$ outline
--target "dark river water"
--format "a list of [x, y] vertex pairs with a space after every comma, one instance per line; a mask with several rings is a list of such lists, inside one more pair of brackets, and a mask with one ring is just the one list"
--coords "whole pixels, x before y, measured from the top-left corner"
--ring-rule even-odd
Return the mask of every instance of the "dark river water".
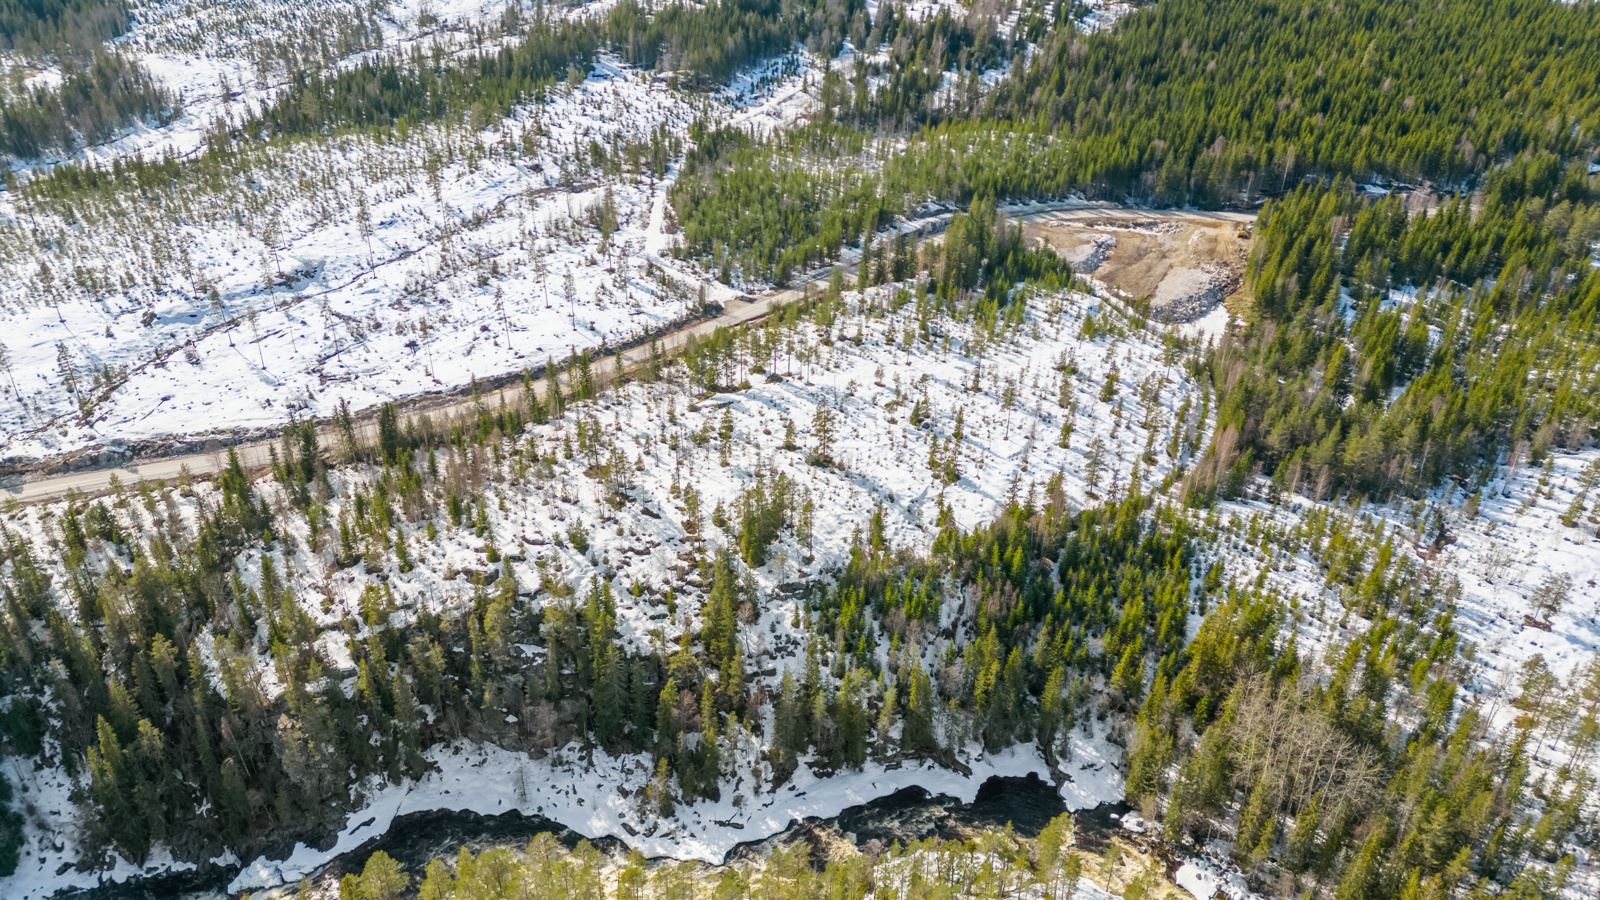
[[[897, 842], [903, 844], [927, 838], [961, 839], [982, 831], [1011, 826], [1020, 836], [1033, 837], [1066, 809], [1054, 786], [1034, 775], [1022, 777], [992, 777], [983, 783], [971, 804], [943, 795], [933, 795], [920, 787], [911, 787], [846, 810], [833, 818], [805, 820], [770, 838], [737, 847], [729, 858], [763, 854], [774, 845], [806, 841], [820, 847], [828, 839], [845, 839], [860, 847], [887, 847]], [[1120, 802], [1074, 813], [1079, 845], [1095, 851], [1102, 847], [1110, 834], [1118, 830], [1118, 819], [1129, 810]]]
[[[1032, 837], [1065, 808], [1054, 786], [1034, 775], [1023, 777], [992, 777], [983, 783], [971, 804], [913, 786], [846, 810], [828, 819], [807, 819], [770, 838], [741, 845], [729, 853], [729, 860], [763, 855], [773, 847], [803, 841], [818, 846], [841, 838], [862, 846], [904, 843], [931, 837], [951, 839], [1010, 824], [1021, 835]], [[404, 864], [408, 872], [419, 874], [430, 859], [454, 856], [460, 846], [477, 853], [492, 847], [520, 847], [537, 834], [551, 833], [570, 848], [585, 837], [545, 817], [512, 812], [489, 816], [469, 812], [433, 811], [398, 817], [386, 833], [328, 863], [313, 876], [314, 882], [360, 870], [369, 854], [382, 850]], [[234, 875], [231, 871], [162, 876], [131, 885], [111, 886], [64, 895], [83, 900], [112, 900], [116, 898], [219, 898]], [[1074, 813], [1079, 846], [1097, 851], [1118, 828], [1118, 819], [1129, 810], [1120, 802]], [[626, 852], [625, 844], [610, 837], [590, 841], [604, 852], [620, 855]]]

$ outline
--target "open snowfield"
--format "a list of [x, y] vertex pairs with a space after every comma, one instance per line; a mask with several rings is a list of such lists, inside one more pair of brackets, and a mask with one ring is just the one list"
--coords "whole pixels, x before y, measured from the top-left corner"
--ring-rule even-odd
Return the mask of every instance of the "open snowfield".
[[[9, 360], [0, 408], [0, 461], [29, 461], [89, 447], [262, 427], [433, 391], [453, 389], [659, 329], [730, 293], [669, 260], [673, 228], [665, 206], [673, 168], [660, 178], [629, 161], [667, 141], [669, 164], [694, 118], [705, 115], [762, 132], [793, 125], [812, 111], [822, 64], [799, 50], [736, 76], [723, 90], [704, 96], [682, 94], [643, 72], [603, 59], [584, 81], [475, 130], [460, 124], [418, 127], [388, 141], [361, 136], [249, 148], [206, 173], [187, 169], [170, 183], [58, 205], [8, 192], [0, 196], [0, 267], [14, 275], [0, 289], [0, 341]], [[375, 4], [330, 0], [311, 4], [186, 1], [136, 6], [133, 29], [119, 41], [185, 104], [179, 119], [73, 154], [98, 163], [125, 156], [193, 155], [218, 120], [236, 121], [280, 88], [282, 64], [263, 45], [319, 47], [325, 58], [297, 61], [298, 66], [337, 67], [418, 44], [471, 53], [493, 45], [507, 5], [480, 0]], [[611, 4], [604, 1], [555, 10], [569, 16], [600, 14]]]
[[[581, 348], [624, 339], [683, 316], [698, 300], [693, 281], [663, 272], [664, 261], [646, 252], [653, 204], [665, 186], [631, 178], [606, 182], [571, 151], [594, 142], [641, 138], [656, 127], [684, 128], [691, 112], [668, 91], [633, 73], [603, 66], [583, 85], [500, 126], [464, 136], [428, 129], [400, 145], [353, 137], [327, 146], [298, 145], [264, 150], [251, 196], [180, 184], [156, 196], [108, 200], [102, 209], [77, 210], [0, 237], [9, 271], [30, 271], [25, 258], [49, 260], [29, 277], [10, 281], [0, 302], [19, 402], [0, 410], [5, 455], [27, 459], [102, 441], [271, 424], [296, 415], [326, 415], [343, 399], [354, 408], [537, 365]], [[62, 378], [63, 363], [78, 373], [77, 397], [96, 397], [86, 422]], [[38, 257], [37, 229], [49, 229], [55, 252]]]
[[[0, 264], [21, 276], [0, 287], [0, 332], [11, 360], [8, 403], [0, 405], [0, 458], [34, 459], [97, 444], [270, 425], [298, 417], [327, 415], [343, 400], [353, 409], [528, 368], [587, 347], [621, 342], [684, 317], [699, 305], [702, 281], [664, 256], [672, 242], [665, 207], [670, 180], [618, 170], [620, 148], [683, 133], [703, 102], [716, 103], [734, 121], [781, 124], [808, 106], [803, 69], [785, 69], [736, 84], [712, 102], [687, 97], [634, 70], [605, 61], [581, 84], [475, 133], [455, 128], [414, 128], [403, 142], [351, 136], [325, 145], [275, 145], [241, 155], [221, 185], [191, 176], [156, 191], [114, 195], [70, 209], [19, 209], [13, 196], [0, 202]], [[707, 284], [706, 299], [724, 299], [728, 290]], [[243, 198], [232, 186], [237, 179], [252, 185]]]

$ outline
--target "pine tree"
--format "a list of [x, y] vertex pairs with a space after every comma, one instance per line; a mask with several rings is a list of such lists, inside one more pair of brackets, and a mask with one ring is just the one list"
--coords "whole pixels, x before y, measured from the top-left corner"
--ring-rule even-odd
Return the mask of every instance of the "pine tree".
[[398, 414], [394, 403], [384, 403], [379, 410], [377, 420], [380, 453], [385, 463], [393, 464], [397, 461], [402, 443], [402, 439], [398, 422]]
[[394, 900], [404, 895], [411, 882], [402, 865], [383, 851], [378, 851], [368, 857], [360, 874], [351, 885], [352, 889], [347, 892], [346, 885], [351, 883], [348, 879], [341, 883], [341, 900]]
[[679, 734], [675, 711], [678, 701], [679, 689], [674, 676], [669, 675], [659, 692], [655, 716], [655, 724], [657, 755], [663, 757], [676, 746]]
[[1383, 867], [1385, 863], [1385, 851], [1389, 838], [1390, 824], [1385, 818], [1372, 824], [1371, 831], [1345, 869], [1335, 891], [1336, 900], [1361, 900], [1383, 894]]
[[813, 441], [813, 448], [809, 458], [813, 465], [828, 467], [834, 465], [833, 455], [835, 420], [835, 413], [826, 406], [819, 405], [813, 418], [811, 426]]
[[933, 728], [933, 712], [932, 681], [919, 666], [913, 665], [910, 670], [905, 713], [901, 738], [902, 750], [909, 755], [930, 755], [936, 750]]

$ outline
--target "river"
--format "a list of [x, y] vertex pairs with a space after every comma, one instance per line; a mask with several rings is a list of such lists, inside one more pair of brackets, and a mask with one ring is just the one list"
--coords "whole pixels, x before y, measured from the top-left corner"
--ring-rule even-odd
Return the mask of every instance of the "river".
[[[759, 856], [776, 847], [805, 841], [819, 847], [842, 839], [860, 846], [902, 844], [930, 837], [954, 839], [1011, 824], [1019, 834], [1031, 837], [1066, 809], [1055, 787], [1033, 774], [1023, 777], [991, 777], [983, 783], [971, 804], [913, 786], [845, 810], [833, 818], [798, 821], [779, 834], [733, 848], [726, 861]], [[492, 816], [456, 811], [432, 811], [399, 816], [386, 832], [356, 850], [335, 858], [312, 875], [314, 883], [360, 870], [367, 857], [380, 850], [400, 861], [413, 875], [419, 875], [431, 858], [453, 858], [461, 846], [476, 854], [493, 847], [521, 848], [537, 834], [552, 833], [569, 848], [586, 838], [547, 817], [511, 812]], [[231, 870], [162, 876], [132, 884], [114, 885], [61, 895], [82, 900], [138, 900], [176, 897], [199, 900], [227, 897], [225, 887], [235, 873]], [[1111, 803], [1074, 813], [1078, 845], [1091, 851], [1100, 849], [1119, 828], [1118, 819], [1129, 810], [1124, 803]], [[614, 837], [590, 841], [607, 854], [624, 855], [628, 848]]]

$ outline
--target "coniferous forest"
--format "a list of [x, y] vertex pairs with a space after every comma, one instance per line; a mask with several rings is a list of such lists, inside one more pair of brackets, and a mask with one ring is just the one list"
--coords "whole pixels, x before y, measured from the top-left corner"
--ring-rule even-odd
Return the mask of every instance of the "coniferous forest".
[[[810, 501], [782, 474], [755, 482], [732, 509], [705, 512], [689, 484], [679, 490], [687, 530], [717, 529], [729, 544], [695, 554], [684, 590], [701, 595], [697, 624], [649, 655], [620, 650], [617, 588], [603, 581], [522, 583], [489, 514], [520, 481], [552, 477], [564, 453], [601, 461], [590, 472], [630, 508], [629, 465], [591, 414], [593, 381], [582, 361], [550, 390], [452, 424], [380, 416], [377, 439], [322, 446], [309, 426], [286, 430], [270, 481], [255, 483], [233, 460], [213, 486], [147, 485], [64, 507], [41, 542], [7, 530], [5, 743], [15, 751], [81, 761], [99, 843], [137, 861], [164, 845], [203, 855], [318, 835], [365, 776], [420, 776], [428, 748], [463, 738], [538, 752], [571, 743], [658, 760], [645, 800], [660, 812], [720, 794], [729, 756], [746, 733], [759, 737], [768, 777], [781, 784], [801, 760], [820, 770], [849, 771], [873, 760], [948, 759], [963, 746], [1033, 745], [1048, 759], [1071, 750], [1077, 730], [1099, 715], [1129, 717], [1128, 796], [1153, 803], [1167, 838], [1233, 833], [1249, 871], [1283, 885], [1322, 885], [1344, 896], [1386, 895], [1413, 881], [1433, 891], [1502, 884], [1535, 896], [1565, 876], [1558, 848], [1579, 824], [1589, 778], [1576, 772], [1534, 784], [1528, 746], [1559, 728], [1529, 696], [1529, 726], [1514, 739], [1491, 737], [1476, 713], [1456, 709], [1459, 640], [1434, 585], [1392, 555], [1392, 541], [1325, 518], [1263, 541], [1308, 541], [1375, 626], [1338, 656], [1326, 681], [1308, 675], [1273, 589], [1233, 578], [1210, 550], [1219, 526], [1142, 492], [1138, 460], [1101, 506], [1076, 511], [1058, 475], [975, 531], [946, 526], [925, 555], [894, 549], [879, 510], [851, 540], [845, 565], [806, 592], [797, 610], [803, 665], [770, 684], [749, 669], [740, 637], [763, 599], [749, 580], [781, 532], [807, 540]], [[349, 655], [336, 669], [306, 607], [304, 560], [331, 571], [407, 573], [428, 545], [454, 533], [482, 543], [487, 567], [469, 576], [469, 602], [454, 612], [404, 611], [382, 579], [365, 579], [358, 612], [333, 638]], [[843, 299], [824, 298], [769, 331], [727, 333], [661, 370], [662, 385], [687, 397], [779, 347], [791, 328], [840, 329]], [[910, 319], [906, 340], [935, 342], [942, 323], [972, 317], [1003, 342], [1027, 326], [1005, 310], [1027, 302], [993, 282], [1018, 264], [984, 266], [965, 295], [955, 265], [943, 263], [951, 289], [927, 282], [922, 337]], [[790, 453], [805, 465], [834, 466], [823, 421]], [[273, 694], [251, 672], [269, 659]], [[1439, 618], [1422, 631], [1410, 624], [1423, 609]]]
[[137, 63], [115, 53], [96, 51], [82, 68], [69, 72], [58, 87], [16, 88], [0, 100], [0, 153], [23, 159], [75, 149], [85, 143], [98, 143], [111, 138], [122, 128], [136, 121], [162, 122], [176, 116], [177, 104]]
[[0, 8], [0, 39], [6, 48], [26, 52], [80, 52], [91, 49], [101, 42], [124, 33], [129, 25], [128, 8], [119, 0], [7, 0]]
[[[160, 409], [188, 387], [228, 411], [205, 342], [257, 385], [285, 376], [267, 340], [335, 336], [315, 375], [336, 406], [283, 394], [246, 429], [197, 425], [132, 448], [4, 460], [17, 497], [0, 497], [0, 880], [46, 897], [44, 866], [97, 874], [194, 863], [226, 884], [350, 830], [382, 791], [423, 784], [478, 748], [497, 747], [572, 790], [610, 798], [606, 836], [655, 848], [772, 817], [788, 803], [912, 770], [973, 775], [1017, 759], [1098, 803], [1127, 803], [1116, 840], [1089, 839], [1066, 813], [1042, 829], [836, 849], [797, 841], [693, 865], [538, 837], [405, 866], [381, 851], [308, 878], [299, 890], [346, 898], [534, 896], [1175, 896], [1199, 862], [1268, 897], [1579, 897], [1594, 889], [1600, 655], [1600, 3], [1541, 0], [1184, 0], [1115, 4], [625, 0], [605, 7], [518, 5], [466, 22], [372, 5], [336, 9], [345, 49], [251, 45], [247, 60], [176, 92], [151, 51], [205, 39], [182, 28], [157, 40], [161, 4], [0, 2], [0, 151], [9, 161], [0, 249], [43, 298], [0, 305], [36, 338], [0, 342], [0, 396], [23, 412], [6, 452], [70, 434], [33, 396], [54, 385], [71, 396], [73, 427], [96, 431], [119, 401]], [[1134, 237], [1177, 233], [1199, 221], [1241, 245], [1236, 272], [1193, 320], [1111, 281]], [[154, 447], [186, 463], [175, 478], [118, 470], [99, 486], [30, 497], [24, 487]], [[91, 246], [107, 225], [148, 234], [151, 278], [99, 266]], [[389, 336], [432, 380], [409, 386], [340, 356]], [[516, 355], [518, 372], [431, 356], [441, 328]], [[197, 323], [131, 363], [94, 348], [141, 341], [129, 324]], [[454, 280], [494, 298], [483, 310], [455, 309]], [[1053, 228], [1092, 231], [1092, 248], [1071, 256]], [[126, 402], [121, 386], [154, 371], [161, 388]]]
[[[719, 142], [726, 155], [695, 158], [676, 199], [687, 229], [705, 218], [709, 234], [689, 245], [766, 277], [783, 270], [760, 246], [774, 240], [772, 228], [726, 229], [719, 224], [752, 193], [768, 193], [787, 205], [854, 210], [863, 202], [840, 187], [865, 132], [890, 127], [906, 134], [907, 145], [856, 191], [889, 212], [904, 212], [928, 197], [965, 202], [978, 196], [1012, 199], [1080, 194], [1091, 198], [1216, 207], [1276, 195], [1308, 178], [1424, 182], [1448, 189], [1469, 187], [1492, 166], [1529, 152], [1588, 163], [1600, 138], [1595, 79], [1600, 13], [1593, 4], [1552, 4], [1537, 0], [1414, 6], [1381, 2], [1333, 7], [1289, 0], [1281, 3], [1158, 3], [1111, 31], [1084, 36], [1071, 29], [1053, 29], [1034, 55], [1013, 61], [1009, 74], [981, 97], [976, 80], [961, 80], [932, 95], [910, 75], [920, 69], [981, 72], [989, 60], [1013, 58], [989, 36], [939, 17], [922, 26], [900, 27], [892, 5], [883, 5], [876, 30], [891, 37], [890, 76], [871, 88], [874, 65], [858, 62], [853, 75], [829, 73], [841, 82], [824, 112], [846, 129], [817, 127], [801, 157], [830, 161], [828, 178], [797, 181], [790, 140], [747, 160], [734, 142]], [[797, 265], [825, 258], [831, 248], [808, 227], [780, 231]], [[1438, 51], [1418, 52], [1419, 39]]]

